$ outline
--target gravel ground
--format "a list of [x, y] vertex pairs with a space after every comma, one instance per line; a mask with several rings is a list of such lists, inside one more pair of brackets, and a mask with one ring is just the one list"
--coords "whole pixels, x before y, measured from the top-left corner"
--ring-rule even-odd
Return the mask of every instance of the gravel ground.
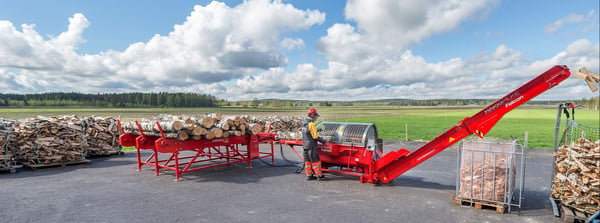
[[[306, 181], [304, 175], [294, 173], [300, 166], [271, 167], [257, 160], [252, 161], [252, 168], [247, 168], [247, 164], [235, 164], [182, 174], [180, 181], [175, 181], [174, 171], [165, 170], [155, 177], [153, 168], [146, 166], [142, 172], [136, 171], [136, 152], [128, 152], [123, 156], [95, 158], [90, 165], [81, 165], [35, 171], [19, 168], [16, 174], [0, 174], [0, 222], [563, 222], [552, 215], [552, 209], [548, 199], [552, 161], [551, 151], [528, 150], [522, 208], [513, 207], [511, 213], [498, 214], [492, 209], [477, 210], [472, 207], [458, 206], [454, 204], [457, 162], [457, 149], [449, 148], [395, 179], [390, 185], [360, 184], [358, 177], [330, 174], [327, 181]], [[412, 150], [423, 144], [419, 142], [408, 142], [384, 141], [385, 152], [402, 148]], [[294, 162], [299, 160], [290, 149], [284, 149], [285, 156]], [[285, 164], [277, 145], [276, 158], [278, 165]], [[149, 152], [143, 151], [143, 156], [149, 156]]]

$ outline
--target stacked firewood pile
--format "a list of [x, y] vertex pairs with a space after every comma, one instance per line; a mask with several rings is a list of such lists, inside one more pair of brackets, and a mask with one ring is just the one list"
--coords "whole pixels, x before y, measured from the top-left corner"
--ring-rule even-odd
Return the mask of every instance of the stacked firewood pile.
[[85, 133], [87, 155], [108, 155], [118, 153], [120, 150], [120, 146], [118, 137], [120, 133], [117, 120], [111, 117], [92, 117], [85, 119], [85, 125], [83, 129]]
[[66, 124], [60, 123], [65, 121], [64, 119], [58, 120], [45, 118], [41, 118], [29, 119], [22, 122], [18, 122], [15, 128], [17, 141], [16, 150], [16, 155], [23, 160], [22, 163], [30, 165], [42, 165], [75, 161], [81, 160], [85, 159], [86, 151], [82, 150], [83, 144], [83, 137], [81, 133], [82, 126], [81, 122], [75, 124], [74, 120], [70, 120], [71, 122]]
[[85, 119], [77, 116], [67, 115], [54, 117], [40, 117], [11, 121], [14, 127], [11, 130], [12, 133], [10, 141], [4, 140], [0, 140], [0, 146], [14, 152], [14, 156], [17, 162], [27, 165], [44, 165], [65, 163], [75, 161], [83, 160], [89, 155], [97, 155], [112, 154], [119, 151], [118, 138], [119, 134], [116, 119], [105, 117], [93, 117]]
[[585, 138], [580, 138], [576, 141], [558, 148], [554, 155], [555, 159], [555, 168], [556, 174], [553, 180], [552, 190], [551, 194], [553, 198], [560, 200], [563, 204], [587, 211], [587, 212], [594, 213], [600, 210], [600, 141], [594, 142]]
[[140, 134], [140, 127], [145, 135], [162, 137], [161, 130], [166, 138], [182, 140], [190, 140], [222, 138], [226, 138], [230, 136], [255, 135], [259, 133], [268, 131], [279, 134], [279, 133], [286, 134], [287, 132], [296, 131], [299, 125], [300, 125], [296, 118], [284, 116], [272, 116], [264, 117], [245, 115], [223, 115], [219, 112], [199, 115], [169, 115], [163, 114], [147, 119], [143, 119], [137, 123], [133, 121], [121, 123], [123, 130], [128, 133]]
[[250, 122], [264, 123], [266, 127], [270, 123], [270, 131], [277, 134], [278, 139], [289, 140], [301, 140], [302, 138], [301, 132], [302, 126], [302, 118], [297, 117], [293, 116], [269, 116], [267, 117], [247, 117]]
[[13, 166], [14, 162], [14, 148], [8, 145], [15, 144], [14, 126], [14, 122], [5, 120], [0, 120], [0, 170], [5, 169], [9, 169]]

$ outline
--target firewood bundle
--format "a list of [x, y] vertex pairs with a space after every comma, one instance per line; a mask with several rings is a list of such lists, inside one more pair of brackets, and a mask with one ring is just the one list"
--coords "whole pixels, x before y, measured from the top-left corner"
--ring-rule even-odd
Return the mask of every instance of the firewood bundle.
[[[457, 188], [457, 198], [488, 202], [493, 203], [506, 204], [510, 203], [514, 194], [518, 157], [523, 155], [519, 151], [520, 147], [517, 141], [513, 139], [504, 139], [486, 138], [484, 139], [472, 138], [461, 141], [458, 176], [459, 184]], [[522, 169], [517, 171], [523, 171]]]
[[514, 184], [515, 168], [509, 165], [511, 157], [504, 154], [500, 154], [493, 158], [488, 156], [483, 162], [481, 160], [469, 159], [463, 160], [460, 170], [460, 186], [458, 194], [460, 197], [481, 200], [499, 202], [507, 202], [509, 193], [514, 190]]
[[137, 122], [124, 122], [121, 124], [124, 131], [129, 133], [140, 134], [140, 127], [145, 135], [161, 137], [161, 130], [165, 137], [168, 138], [183, 140], [188, 140], [192, 139], [196, 140], [201, 139], [226, 138], [230, 136], [240, 136], [246, 134], [254, 135], [264, 131], [264, 124], [258, 123], [249, 123], [246, 118], [242, 116], [224, 116], [219, 113], [211, 113], [209, 114], [189, 116], [185, 115], [180, 116], [176, 115], [161, 115], [153, 117], [149, 119], [143, 119]]
[[563, 204], [584, 210], [591, 213], [596, 213], [600, 208], [600, 141], [594, 142], [585, 138], [580, 138], [570, 144], [563, 145], [554, 153], [555, 161], [555, 168], [556, 174], [553, 180], [552, 190], [551, 194], [553, 198], [560, 200]]
[[111, 117], [91, 117], [84, 120], [85, 122], [84, 130], [85, 134], [87, 155], [108, 155], [120, 152], [119, 137], [120, 132], [118, 128], [118, 124], [117, 120]]
[[14, 146], [11, 146], [16, 142], [14, 132], [14, 121], [4, 120], [0, 120], [0, 170], [7, 169], [11, 168], [14, 163]]
[[16, 155], [24, 164], [33, 165], [43, 165], [76, 161], [85, 159], [86, 151], [83, 149], [84, 137], [82, 133], [82, 123], [77, 117], [69, 117], [51, 118], [39, 117], [16, 122], [15, 130], [17, 142], [16, 145]]

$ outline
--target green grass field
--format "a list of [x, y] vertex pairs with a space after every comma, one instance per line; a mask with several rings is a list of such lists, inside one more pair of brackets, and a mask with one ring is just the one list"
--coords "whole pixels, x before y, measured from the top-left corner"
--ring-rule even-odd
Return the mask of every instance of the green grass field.
[[[349, 122], [371, 122], [376, 124], [381, 138], [393, 140], [405, 140], [408, 134], [408, 140], [430, 140], [455, 125], [466, 117], [473, 115], [480, 110], [472, 109], [453, 110], [426, 110], [422, 111], [418, 114], [409, 114], [397, 116], [379, 117], [348, 119]], [[517, 138], [523, 144], [525, 132], [528, 132], [528, 147], [533, 148], [552, 149], [554, 142], [554, 134], [556, 123], [556, 109], [516, 109], [506, 114], [492, 129], [485, 137], [506, 138]], [[600, 115], [597, 111], [577, 110], [575, 114], [575, 120], [583, 125], [598, 128], [600, 127], [599, 117]], [[564, 115], [561, 126], [564, 127]], [[407, 135], [405, 129], [409, 129]]]
[[[375, 123], [378, 128], [379, 136], [384, 139], [393, 140], [406, 140], [406, 134], [409, 141], [416, 140], [431, 140], [466, 117], [471, 116], [478, 112], [482, 108], [468, 107], [400, 107], [378, 106], [354, 106], [350, 107], [318, 107], [321, 117], [320, 121], [337, 121]], [[307, 108], [176, 108], [130, 108], [126, 109], [110, 108], [51, 108], [29, 109], [12, 109], [0, 109], [0, 118], [15, 119], [40, 116], [72, 115], [91, 116], [109, 116], [119, 118], [124, 121], [135, 120], [160, 114], [200, 114], [214, 112], [219, 112], [226, 114], [283, 115], [303, 116]], [[521, 108], [507, 113], [487, 135], [487, 137], [506, 138], [517, 138], [523, 144], [525, 131], [529, 134], [529, 148], [552, 149], [554, 141], [554, 132], [556, 120], [556, 108], [541, 109]], [[587, 110], [576, 110], [575, 120], [582, 124], [596, 128], [600, 127], [600, 112]], [[408, 135], [404, 129], [408, 127]], [[564, 128], [564, 116], [562, 125]]]

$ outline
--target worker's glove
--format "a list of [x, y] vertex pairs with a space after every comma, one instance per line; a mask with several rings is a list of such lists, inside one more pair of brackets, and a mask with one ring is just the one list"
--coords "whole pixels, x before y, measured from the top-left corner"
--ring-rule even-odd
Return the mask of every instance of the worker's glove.
[[324, 139], [320, 137], [319, 138], [318, 136], [317, 141], [323, 143], [321, 144], [325, 144], [327, 141]]

